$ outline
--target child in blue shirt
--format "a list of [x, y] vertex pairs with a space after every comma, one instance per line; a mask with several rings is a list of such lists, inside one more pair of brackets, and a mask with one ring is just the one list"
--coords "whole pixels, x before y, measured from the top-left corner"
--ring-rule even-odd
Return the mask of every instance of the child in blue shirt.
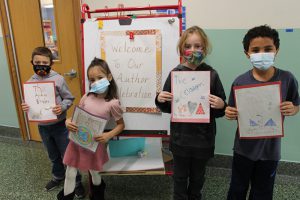
[[[229, 99], [228, 106], [225, 111], [226, 118], [230, 120], [237, 120], [238, 112], [234, 100], [233, 87], [242, 85], [259, 84], [269, 82], [281, 81], [282, 102], [280, 106], [280, 111], [283, 116], [291, 116], [297, 114], [300, 102], [298, 90], [298, 84], [296, 79], [291, 72], [280, 69], [274, 66], [274, 61], [279, 49], [280, 41], [278, 32], [268, 26], [265, 25], [251, 28], [244, 37], [243, 41], [244, 51], [247, 57], [251, 61], [253, 68], [245, 73], [236, 78], [232, 85], [231, 92]], [[244, 139], [240, 139], [237, 132], [236, 133], [234, 144], [234, 152], [232, 164], [232, 171], [230, 187], [228, 193], [227, 200], [245, 200], [246, 198], [249, 185], [251, 187], [249, 195], [249, 199], [262, 200], [271, 200], [273, 197], [273, 190], [278, 162], [280, 159], [280, 152], [281, 138]]]

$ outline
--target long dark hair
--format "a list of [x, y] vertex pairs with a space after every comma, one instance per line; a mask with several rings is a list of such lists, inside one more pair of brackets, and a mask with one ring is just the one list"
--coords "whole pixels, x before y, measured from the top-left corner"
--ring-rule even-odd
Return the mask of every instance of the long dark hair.
[[118, 95], [116, 82], [115, 82], [108, 65], [107, 62], [101, 59], [95, 57], [91, 62], [87, 70], [87, 75], [89, 74], [89, 70], [92, 68], [97, 67], [101, 68], [101, 71], [105, 72], [107, 76], [110, 74], [111, 74], [112, 78], [109, 86], [108, 91], [105, 97], [104, 97], [106, 101], [109, 101], [115, 98], [116, 99], [118, 99]]

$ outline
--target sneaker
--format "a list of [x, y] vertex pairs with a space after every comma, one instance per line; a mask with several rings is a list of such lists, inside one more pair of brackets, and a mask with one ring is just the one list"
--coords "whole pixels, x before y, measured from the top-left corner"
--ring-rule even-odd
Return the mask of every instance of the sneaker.
[[55, 180], [53, 179], [51, 180], [46, 184], [45, 189], [46, 191], [50, 191], [54, 189], [59, 186], [62, 181], [63, 180]]
[[85, 196], [85, 190], [82, 184], [83, 183], [79, 183], [75, 188], [75, 194], [76, 198], [81, 199], [83, 199]]

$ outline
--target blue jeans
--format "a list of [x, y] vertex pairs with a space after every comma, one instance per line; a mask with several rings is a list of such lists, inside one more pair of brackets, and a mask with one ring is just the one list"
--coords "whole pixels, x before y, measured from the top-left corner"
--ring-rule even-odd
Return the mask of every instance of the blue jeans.
[[[48, 155], [49, 158], [52, 164], [52, 173], [53, 179], [58, 180], [63, 180], [65, 177], [65, 167], [63, 163], [63, 157], [66, 149], [69, 142], [68, 135], [68, 131], [65, 125], [65, 120], [49, 125], [39, 125], [38, 128], [44, 145], [47, 151]], [[81, 182], [81, 176], [78, 172], [76, 179], [76, 182], [79, 183]]]
[[253, 161], [241, 155], [234, 153], [232, 164], [232, 171], [230, 187], [228, 193], [227, 200], [246, 200], [247, 192], [250, 184], [251, 187], [248, 200], [273, 200], [273, 192], [274, 184], [278, 162], [279, 161], [263, 160]]

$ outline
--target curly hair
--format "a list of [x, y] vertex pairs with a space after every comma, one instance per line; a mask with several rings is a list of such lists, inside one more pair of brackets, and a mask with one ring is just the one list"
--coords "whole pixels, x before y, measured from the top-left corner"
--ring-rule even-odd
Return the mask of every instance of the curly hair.
[[279, 48], [280, 44], [279, 34], [278, 34], [277, 30], [273, 29], [267, 25], [260, 25], [262, 26], [258, 26], [251, 29], [247, 32], [243, 39], [243, 46], [245, 51], [247, 52], [249, 49], [250, 42], [254, 39], [260, 37], [264, 37], [271, 38], [273, 41], [276, 48], [277, 49]]

